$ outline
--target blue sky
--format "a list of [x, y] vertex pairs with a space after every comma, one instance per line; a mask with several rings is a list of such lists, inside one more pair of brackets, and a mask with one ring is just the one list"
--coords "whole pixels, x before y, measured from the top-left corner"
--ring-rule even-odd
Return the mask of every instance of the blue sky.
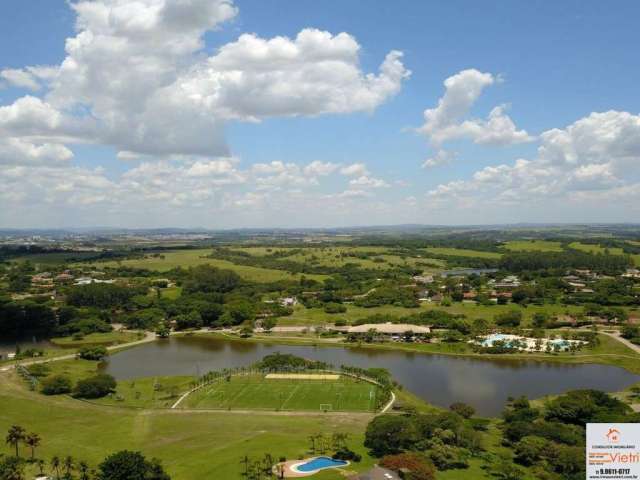
[[[627, 0], [610, 4], [595, 1], [431, 2], [185, 0], [183, 12], [168, 8], [163, 0], [66, 2], [61, 0], [6, 0], [0, 4], [0, 200], [10, 208], [0, 210], [0, 227], [99, 226], [320, 226], [407, 223], [598, 222], [637, 221], [640, 195], [640, 121], [639, 68], [636, 49], [640, 4]], [[379, 70], [388, 53], [403, 52], [392, 74]], [[184, 39], [198, 44], [167, 54], [163, 53]], [[306, 28], [314, 48], [295, 38]], [[70, 52], [66, 39], [81, 38], [80, 47]], [[253, 42], [240, 42], [242, 34], [252, 34]], [[433, 110], [431, 123], [422, 113]], [[449, 108], [436, 108], [441, 98]], [[497, 107], [494, 124], [488, 116]], [[455, 86], [445, 90], [448, 77]]]

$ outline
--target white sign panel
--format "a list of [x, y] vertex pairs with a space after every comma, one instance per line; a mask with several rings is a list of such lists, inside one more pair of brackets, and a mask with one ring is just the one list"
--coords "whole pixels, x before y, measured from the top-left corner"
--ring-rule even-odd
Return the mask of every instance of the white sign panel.
[[614, 424], [594, 423], [587, 425], [586, 462], [587, 480], [640, 480], [640, 423], [630, 423]]

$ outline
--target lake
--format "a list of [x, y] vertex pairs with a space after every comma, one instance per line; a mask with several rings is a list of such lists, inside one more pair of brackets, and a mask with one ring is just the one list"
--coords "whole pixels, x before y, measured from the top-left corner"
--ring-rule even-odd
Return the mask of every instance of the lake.
[[366, 368], [381, 367], [388, 369], [396, 380], [410, 391], [434, 405], [448, 407], [452, 402], [460, 401], [472, 405], [480, 415], [495, 416], [501, 412], [508, 397], [524, 395], [534, 398], [580, 388], [594, 388], [606, 391], [620, 390], [640, 380], [639, 376], [617, 367], [592, 364], [573, 365], [522, 360], [493, 360], [352, 347], [318, 347], [246, 342], [193, 336], [195, 337], [175, 337], [146, 344], [112, 355], [102, 368], [119, 380], [153, 376], [196, 375], [224, 368], [247, 366], [274, 352], [289, 353], [310, 359], [323, 361], [338, 366], [342, 364]]

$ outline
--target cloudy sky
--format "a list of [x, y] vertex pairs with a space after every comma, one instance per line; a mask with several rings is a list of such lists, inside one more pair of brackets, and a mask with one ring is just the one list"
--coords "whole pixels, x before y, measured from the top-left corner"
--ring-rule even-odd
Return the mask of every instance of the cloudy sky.
[[252, 227], [335, 226], [412, 223], [435, 224], [467, 224], [529, 222], [636, 222], [640, 220], [640, 68], [637, 49], [640, 3], [634, 0], [610, 2], [583, 0], [556, 2], [529, 0], [500, 1], [452, 0], [437, 2], [348, 0], [1, 0], [0, 5], [0, 227], [122, 226], [127, 227]]

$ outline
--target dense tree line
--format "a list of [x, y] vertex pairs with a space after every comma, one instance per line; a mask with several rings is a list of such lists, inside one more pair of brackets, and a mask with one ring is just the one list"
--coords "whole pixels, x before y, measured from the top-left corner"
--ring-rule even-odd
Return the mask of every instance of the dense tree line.
[[135, 295], [146, 293], [146, 288], [121, 285], [116, 284], [94, 283], [86, 285], [76, 286], [71, 289], [67, 297], [67, 301], [69, 305], [80, 307], [85, 306], [90, 307], [107, 308], [124, 307]]
[[504, 254], [498, 264], [501, 269], [515, 273], [553, 269], [589, 269], [596, 272], [602, 273], [619, 274], [634, 264], [629, 256], [599, 254], [595, 254], [574, 250], [568, 250], [561, 252], [513, 252]]

